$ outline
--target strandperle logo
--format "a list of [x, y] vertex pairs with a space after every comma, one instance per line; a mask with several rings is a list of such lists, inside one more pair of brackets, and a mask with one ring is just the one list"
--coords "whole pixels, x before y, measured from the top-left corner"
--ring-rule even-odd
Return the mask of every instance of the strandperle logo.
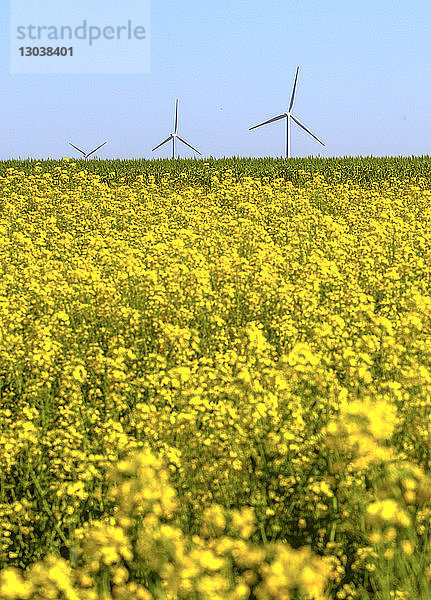
[[61, 0], [54, 5], [52, 0], [11, 0], [10, 45], [11, 73], [25, 74], [127, 74], [150, 73], [151, 61], [151, 11], [150, 0], [77, 0], [67, 2]]
[[24, 41], [36, 41], [49, 42], [62, 41], [73, 42], [74, 40], [87, 41], [90, 46], [98, 40], [146, 40], [146, 30], [144, 26], [133, 24], [130, 18], [124, 25], [109, 25], [99, 26], [92, 24], [88, 24], [85, 18], [80, 25], [73, 27], [66, 25], [20, 25], [16, 27], [16, 39]]

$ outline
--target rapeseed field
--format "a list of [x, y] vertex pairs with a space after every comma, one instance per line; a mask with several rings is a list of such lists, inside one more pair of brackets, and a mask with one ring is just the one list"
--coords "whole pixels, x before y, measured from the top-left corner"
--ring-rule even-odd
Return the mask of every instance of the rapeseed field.
[[362, 180], [331, 169], [330, 174], [297, 169], [293, 180], [274, 173], [246, 175], [199, 161], [182, 173], [124, 175], [80, 162], [5, 167], [0, 177], [0, 600], [430, 600], [431, 592], [431, 182], [420, 173]]

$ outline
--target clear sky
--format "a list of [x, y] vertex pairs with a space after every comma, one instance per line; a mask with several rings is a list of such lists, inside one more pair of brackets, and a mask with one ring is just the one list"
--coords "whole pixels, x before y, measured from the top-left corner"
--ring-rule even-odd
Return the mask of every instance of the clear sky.
[[[292, 156], [399, 155], [431, 154], [431, 1], [425, 0], [151, 0], [151, 69], [149, 74], [117, 75], [27, 75], [10, 73], [10, 20], [8, 0], [0, 0], [0, 93], [2, 108], [0, 121], [1, 159], [15, 157], [56, 158], [74, 155], [67, 141], [89, 149], [108, 139], [109, 143], [100, 151], [100, 158], [166, 157], [171, 153], [168, 145], [152, 154], [151, 149], [172, 131], [175, 97], [180, 99], [180, 133], [206, 156], [281, 156], [284, 152], [284, 120], [249, 132], [249, 127], [287, 110], [296, 66], [300, 69], [294, 114], [327, 144], [325, 149], [292, 123]], [[71, 0], [53, 0], [57, 17]], [[193, 156], [192, 150], [180, 148], [180, 156]], [[90, 0], [95, 3], [103, 7], [104, 0]]]

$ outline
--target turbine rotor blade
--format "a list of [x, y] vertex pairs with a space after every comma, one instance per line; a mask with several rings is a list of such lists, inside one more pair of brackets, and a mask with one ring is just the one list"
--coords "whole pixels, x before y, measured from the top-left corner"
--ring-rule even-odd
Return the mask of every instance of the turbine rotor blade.
[[279, 120], [287, 117], [287, 114], [283, 114], [278, 116], [277, 116], [266, 121], [249, 128], [249, 130], [253, 130], [254, 129], [262, 126]]
[[303, 129], [315, 139], [322, 145], [325, 146], [325, 144], [315, 135], [304, 125], [295, 117], [292, 115], [290, 115], [294, 122], [298, 125]]
[[293, 106], [295, 97], [297, 82], [299, 71], [299, 67], [298, 65], [296, 72], [291, 98], [289, 106], [288, 112], [290, 112]]
[[185, 140], [178, 135], [176, 137], [183, 143], [193, 150], [194, 151], [200, 155], [203, 155], [200, 152]]
[[175, 117], [175, 123], [174, 132], [177, 133], [178, 127], [178, 99], [176, 100]]
[[106, 141], [100, 145], [96, 148], [87, 154], [86, 157], [87, 158], [93, 154], [99, 149], [107, 143], [107, 141]]
[[175, 136], [171, 135], [163, 141], [151, 150], [154, 151], [163, 145], [171, 140]]
[[86, 152], [85, 152], [73, 144], [69, 142], [69, 144], [85, 156], [86, 156]]

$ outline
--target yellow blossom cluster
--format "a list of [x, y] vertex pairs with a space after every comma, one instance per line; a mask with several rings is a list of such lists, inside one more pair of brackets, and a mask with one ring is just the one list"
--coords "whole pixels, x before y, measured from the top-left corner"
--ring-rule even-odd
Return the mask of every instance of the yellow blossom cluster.
[[158, 598], [200, 598], [204, 600], [245, 600], [252, 595], [260, 600], [288, 598], [298, 590], [304, 597], [325, 600], [325, 585], [331, 569], [328, 561], [312, 554], [309, 549], [303, 548], [295, 550], [285, 543], [273, 543], [264, 547], [248, 542], [250, 521], [254, 521], [253, 510], [229, 511], [215, 505], [208, 508], [207, 515], [219, 513], [224, 524], [216, 536], [186, 536], [179, 526], [177, 497], [169, 482], [168, 471], [163, 468], [160, 460], [148, 451], [141, 451], [120, 462], [110, 475], [112, 486], [108, 494], [117, 501], [115, 516], [87, 523], [75, 533], [78, 545], [76, 563], [73, 569], [64, 559], [51, 555], [32, 565], [24, 575], [14, 568], [7, 568], [0, 572], [0, 598], [7, 600], [90, 600], [107, 599], [150, 600]]

